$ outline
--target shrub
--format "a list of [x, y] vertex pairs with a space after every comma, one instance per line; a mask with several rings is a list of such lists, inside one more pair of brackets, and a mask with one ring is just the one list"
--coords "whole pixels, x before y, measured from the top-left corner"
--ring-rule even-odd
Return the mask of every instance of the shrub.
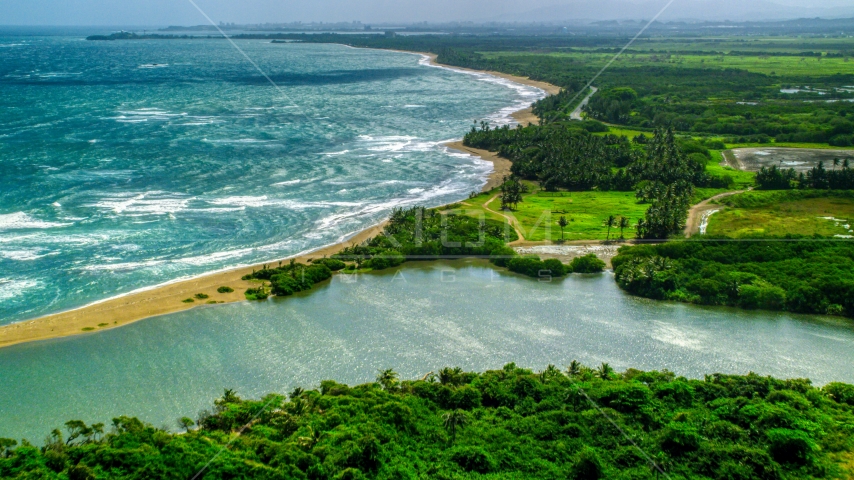
[[234, 292], [234, 289], [230, 287], [226, 286], [222, 286], [217, 289], [217, 292], [223, 294], [230, 293]]
[[606, 263], [598, 258], [596, 255], [591, 253], [587, 255], [573, 259], [569, 266], [569, 270], [574, 273], [598, 273], [603, 271], [606, 267]]
[[304, 290], [304, 285], [289, 274], [275, 275], [271, 280], [272, 294], [278, 296], [289, 296]]
[[451, 407], [457, 409], [470, 410], [481, 406], [482, 398], [481, 392], [477, 389], [468, 385], [464, 385], [453, 392], [450, 399]]
[[209, 297], [209, 295], [203, 293], [199, 293], [194, 296], [197, 299], [201, 300], [208, 299]]
[[773, 429], [767, 432], [767, 436], [769, 441], [769, 452], [774, 460], [783, 464], [790, 463], [800, 465], [804, 465], [810, 462], [815, 446], [807, 433], [797, 430], [784, 429]]
[[604, 477], [604, 471], [601, 460], [595, 450], [586, 446], [578, 455], [576, 461], [572, 467], [571, 478], [578, 480], [597, 480]]
[[561, 277], [565, 276], [568, 272], [568, 267], [558, 260], [556, 259], [548, 259], [543, 262], [544, 269], [550, 271], [550, 274], [555, 277]]
[[662, 449], [674, 455], [679, 455], [691, 452], [697, 450], [700, 444], [700, 437], [695, 427], [685, 424], [677, 422], [671, 422], [664, 432], [662, 443]]
[[346, 264], [341, 260], [333, 258], [324, 258], [320, 259], [315, 259], [312, 264], [319, 265], [317, 264], [324, 265], [332, 271], [339, 271], [345, 268]]
[[247, 300], [264, 300], [269, 297], [269, 293], [263, 285], [259, 287], [246, 289], [245, 296]]
[[507, 267], [510, 260], [517, 256], [516, 251], [510, 247], [505, 246], [494, 250], [490, 253], [490, 262], [498, 266], [503, 267]]
[[536, 256], [528, 256], [524, 257], [511, 258], [507, 263], [507, 268], [511, 271], [525, 275], [530, 277], [537, 278], [541, 276], [540, 272], [546, 270], [544, 263]]
[[452, 450], [450, 457], [452, 461], [468, 472], [487, 473], [491, 471], [494, 467], [494, 463], [489, 454], [479, 447], [458, 447]]
[[835, 382], [826, 385], [822, 390], [827, 396], [839, 403], [846, 404], [854, 407], [854, 385], [846, 384]]
[[370, 268], [374, 270], [382, 270], [387, 268], [396, 267], [404, 263], [405, 257], [399, 252], [395, 250], [388, 250], [383, 253], [372, 258], [363, 263], [363, 268]]
[[785, 304], [786, 298], [786, 294], [784, 290], [778, 287], [760, 283], [760, 285], [742, 285], [738, 290], [738, 303], [742, 308], [751, 309], [762, 309], [777, 310], [782, 308]]
[[195, 301], [195, 300], [191, 298], [187, 298], [187, 299], [182, 300], [182, 303], [194, 303]]

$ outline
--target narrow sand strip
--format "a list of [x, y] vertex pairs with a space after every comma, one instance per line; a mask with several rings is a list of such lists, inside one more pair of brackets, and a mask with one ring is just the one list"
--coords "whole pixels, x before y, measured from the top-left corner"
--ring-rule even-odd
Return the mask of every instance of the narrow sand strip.
[[[0, 327], [0, 348], [22, 343], [91, 333], [119, 327], [148, 318], [186, 310], [212, 302], [223, 303], [245, 302], [244, 290], [257, 285], [240, 279], [245, 275], [263, 267], [259, 265], [218, 272], [186, 280], [182, 280], [113, 298], [76, 309], [31, 320]], [[494, 164], [494, 170], [490, 175], [483, 191], [488, 191], [500, 185], [503, 178], [509, 174], [511, 161], [498, 157], [496, 153], [465, 147], [460, 141], [447, 144], [449, 148], [478, 156]], [[329, 246], [295, 258], [297, 262], [305, 263], [310, 259], [332, 255], [353, 244], [359, 244], [381, 233], [386, 222], [357, 233], [342, 243]], [[559, 93], [560, 88], [546, 83], [494, 72], [478, 72], [487, 73], [518, 83], [540, 88], [551, 94]], [[535, 123], [536, 119], [528, 108], [512, 115], [519, 122]], [[204, 294], [210, 297], [202, 300], [197, 299], [192, 303], [182, 303], [198, 294]], [[234, 291], [226, 294], [217, 293], [217, 289], [223, 286], [231, 287]], [[436, 56], [432, 54], [423, 54], [430, 57], [431, 63], [435, 64]], [[469, 70], [456, 67], [449, 67], [460, 70]], [[278, 262], [268, 262], [272, 265]]]

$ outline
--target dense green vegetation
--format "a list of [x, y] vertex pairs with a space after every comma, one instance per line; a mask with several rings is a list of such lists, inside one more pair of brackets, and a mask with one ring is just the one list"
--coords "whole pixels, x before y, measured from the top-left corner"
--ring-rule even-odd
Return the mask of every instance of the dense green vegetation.
[[795, 188], [825, 190], [833, 189], [838, 190], [849, 190], [854, 189], [854, 171], [850, 167], [848, 159], [841, 161], [836, 158], [832, 170], [827, 170], [822, 162], [808, 171], [798, 173], [793, 169], [781, 169], [776, 166], [761, 167], [755, 178], [758, 188], [766, 190], [786, 190]]
[[[810, 54], [809, 67], [804, 68], [807, 56], [796, 56], [789, 52], [773, 51], [754, 53], [755, 59], [744, 58], [743, 52], [690, 51], [676, 54], [636, 50], [619, 58], [596, 82], [601, 88], [584, 110], [591, 118], [614, 124], [644, 129], [665, 127], [692, 134], [725, 136], [731, 143], [803, 142], [847, 146], [854, 144], [854, 123], [850, 120], [854, 109], [850, 102], [830, 102], [826, 100], [847, 100], [854, 95], [848, 88], [854, 78], [854, 67], [840, 58], [838, 62]], [[438, 60], [454, 65], [528, 75], [548, 80], [566, 89], [565, 94], [548, 100], [534, 111], [545, 121], [564, 120], [575, 105], [570, 102], [585, 84], [616, 52], [582, 48], [567, 52], [464, 52], [444, 50]], [[779, 71], [751, 71], [750, 65], [766, 63], [768, 58], [781, 59]], [[722, 58], [738, 58], [742, 63], [724, 62]]]
[[612, 261], [619, 286], [632, 294], [655, 299], [673, 300], [710, 305], [726, 305], [752, 309], [784, 310], [793, 312], [854, 316], [854, 244], [849, 242], [834, 242], [821, 239], [789, 238], [784, 241], [734, 242], [726, 240], [713, 240], [674, 242], [664, 244], [623, 247]]
[[626, 371], [620, 375], [605, 363], [595, 370], [573, 362], [564, 372], [552, 366], [538, 373], [508, 364], [503, 369], [480, 374], [447, 368], [416, 381], [400, 381], [393, 370], [380, 371], [376, 382], [352, 387], [326, 380], [315, 390], [296, 389], [288, 396], [272, 394], [260, 400], [244, 400], [229, 390], [195, 420], [184, 416], [176, 424], [185, 433], [175, 434], [127, 417], [114, 418], [110, 428], [71, 420], [49, 436], [42, 447], [0, 438], [0, 478], [81, 479], [431, 479], [654, 479], [768, 479], [849, 478], [854, 440], [854, 386], [836, 383], [815, 389], [808, 380], [782, 380], [757, 376], [708, 375], [704, 380], [691, 380], [666, 372]]

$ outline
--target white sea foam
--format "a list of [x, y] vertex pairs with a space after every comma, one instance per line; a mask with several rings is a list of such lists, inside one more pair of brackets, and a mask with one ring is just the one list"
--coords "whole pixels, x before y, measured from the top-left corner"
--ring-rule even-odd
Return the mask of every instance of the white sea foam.
[[135, 110], [119, 110], [119, 116], [110, 118], [121, 123], [142, 123], [150, 121], [166, 121], [178, 118], [188, 117], [188, 113], [173, 113], [157, 108], [140, 108]]
[[167, 262], [164, 260], [148, 260], [150, 261], [136, 262], [129, 262], [110, 264], [98, 264], [90, 265], [80, 268], [84, 271], [131, 271], [161, 265]]
[[18, 279], [0, 278], [0, 302], [7, 300], [20, 297], [25, 291], [38, 287], [42, 284], [39, 281], [30, 279]]
[[56, 255], [57, 252], [42, 253], [45, 251], [39, 248], [27, 248], [25, 249], [4, 249], [0, 250], [0, 258], [16, 261], [28, 261], [37, 260], [52, 255]]
[[169, 67], [169, 64], [142, 64], [144, 65], [139, 65], [138, 68], [143, 69], [152, 69], [165, 68]]
[[266, 140], [247, 138], [241, 139], [222, 139], [212, 140], [204, 139], [205, 142], [217, 144], [261, 144], [270, 143], [272, 140]]
[[270, 198], [266, 196], [235, 196], [209, 200], [208, 203], [215, 205], [224, 205], [248, 207], [252, 208], [269, 207], [280, 207], [298, 210], [299, 209], [341, 207], [357, 207], [363, 205], [363, 203], [351, 202], [330, 202], [326, 201], [316, 202], [303, 202], [296, 200]]
[[341, 225], [364, 218], [374, 218], [383, 213], [398, 207], [424, 205], [432, 199], [453, 194], [458, 194], [465, 191], [466, 187], [451, 180], [447, 180], [428, 190], [411, 194], [402, 198], [395, 198], [388, 201], [368, 204], [359, 209], [335, 214], [316, 221], [315, 224], [317, 229], [338, 229]]
[[[137, 194], [122, 194], [103, 197], [100, 201], [88, 206], [112, 211], [116, 214], [123, 214], [131, 216], [150, 215], [164, 215], [173, 214], [185, 210], [192, 198], [158, 191], [153, 191]], [[134, 196], [130, 198], [126, 198], [130, 195]]]
[[427, 152], [434, 151], [440, 146], [441, 142], [437, 141], [429, 141], [410, 136], [378, 136], [362, 135], [358, 137], [360, 142], [365, 150], [373, 152], [393, 153]]
[[303, 181], [300, 179], [296, 179], [294, 180], [284, 181], [272, 184], [272, 186], [284, 186], [295, 185], [300, 183]]
[[325, 153], [322, 155], [329, 156], [337, 156], [344, 155], [351, 152], [349, 151], [351, 150], [342, 150], [344, 151], [334, 152]]
[[27, 229], [46, 229], [51, 228], [64, 227], [72, 225], [71, 223], [65, 223], [44, 221], [36, 219], [29, 215], [23, 212], [18, 212], [10, 214], [0, 214], [0, 230]]

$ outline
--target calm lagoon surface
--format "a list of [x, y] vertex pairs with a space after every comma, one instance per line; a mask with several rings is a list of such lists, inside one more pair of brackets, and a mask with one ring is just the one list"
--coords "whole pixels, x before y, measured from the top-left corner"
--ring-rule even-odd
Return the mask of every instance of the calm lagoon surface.
[[718, 308], [707, 308], [635, 298], [620, 292], [610, 272], [543, 283], [491, 268], [481, 260], [409, 264], [400, 269], [354, 277], [337, 276], [306, 294], [263, 302], [211, 306], [146, 320], [115, 330], [0, 349], [0, 437], [27, 438], [39, 444], [48, 431], [70, 419], [107, 423], [117, 415], [137, 416], [153, 425], [174, 428], [175, 419], [209, 408], [225, 387], [234, 389], [243, 397], [257, 397], [272, 392], [289, 392], [294, 386], [313, 387], [326, 378], [352, 384], [372, 381], [379, 369], [394, 368], [405, 379], [419, 378], [446, 365], [473, 370], [497, 369], [510, 361], [537, 370], [552, 364], [562, 367], [575, 359], [592, 366], [608, 361], [614, 368], [668, 369], [679, 375], [701, 378], [708, 373], [755, 373], [785, 378], [811, 378], [817, 385], [833, 381], [854, 382], [854, 328], [849, 320]]

